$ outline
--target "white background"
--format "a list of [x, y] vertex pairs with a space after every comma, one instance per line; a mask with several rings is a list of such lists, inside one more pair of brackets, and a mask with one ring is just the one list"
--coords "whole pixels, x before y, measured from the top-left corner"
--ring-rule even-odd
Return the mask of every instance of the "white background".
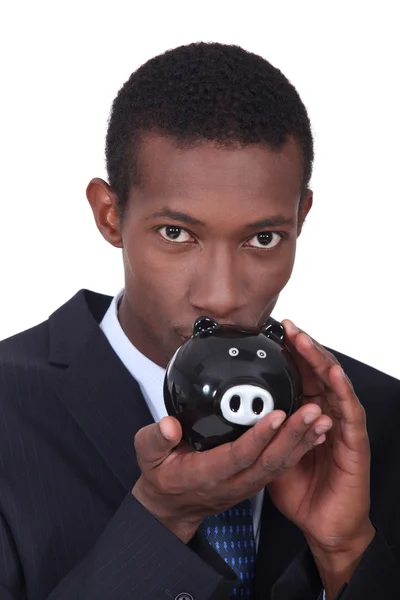
[[0, 339], [40, 322], [82, 287], [113, 294], [124, 284], [120, 252], [105, 243], [96, 228], [84, 193], [91, 176], [104, 176], [104, 139], [110, 105], [120, 86], [141, 63], [166, 49], [199, 40], [235, 43], [264, 56], [287, 75], [298, 89], [308, 109], [315, 134], [316, 158], [313, 185], [316, 200], [299, 243], [295, 272], [273, 316], [280, 318], [289, 317], [323, 343], [400, 378], [398, 340], [400, 336], [399, 245], [400, 42], [397, 1], [252, 1], [150, 2], [92, 1], [4, 2], [0, 17], [1, 94], [0, 99], [0, 284], [1, 288]]

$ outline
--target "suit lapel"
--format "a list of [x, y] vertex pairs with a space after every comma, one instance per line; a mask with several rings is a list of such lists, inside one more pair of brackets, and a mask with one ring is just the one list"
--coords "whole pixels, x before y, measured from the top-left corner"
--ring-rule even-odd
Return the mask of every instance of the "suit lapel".
[[110, 302], [110, 298], [84, 291], [77, 294], [73, 299], [52, 315], [49, 321], [50, 335], [50, 355], [49, 359], [52, 364], [65, 366], [55, 384], [56, 392], [84, 433], [97, 449], [126, 490], [130, 490], [140, 474], [134, 449], [134, 434], [141, 428], [153, 421], [138, 385], [114, 352], [98, 325]]
[[276, 582], [283, 575], [285, 578], [285, 573], [291, 561], [301, 552], [305, 545], [305, 540], [301, 531], [291, 522], [280, 513], [273, 503], [268, 493], [267, 489], [265, 489], [264, 500], [263, 505], [260, 538], [256, 563], [256, 572], [253, 596], [254, 600], [263, 599], [269, 597], [269, 592]]

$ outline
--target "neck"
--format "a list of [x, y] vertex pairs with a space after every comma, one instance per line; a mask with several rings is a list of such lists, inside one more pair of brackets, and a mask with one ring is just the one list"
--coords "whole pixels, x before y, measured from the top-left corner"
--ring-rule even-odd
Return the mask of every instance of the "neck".
[[145, 356], [160, 367], [165, 368], [168, 363], [168, 359], [160, 349], [158, 341], [151, 336], [143, 321], [134, 314], [129, 304], [126, 294], [123, 295], [118, 307], [118, 319], [125, 334], [133, 345]]

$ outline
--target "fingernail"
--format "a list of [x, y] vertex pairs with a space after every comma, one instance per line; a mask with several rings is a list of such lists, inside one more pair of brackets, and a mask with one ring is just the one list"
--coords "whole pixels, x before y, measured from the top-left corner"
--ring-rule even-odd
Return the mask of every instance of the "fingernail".
[[159, 425], [162, 436], [167, 440], [170, 441], [174, 440], [174, 436], [170, 429], [170, 425], [163, 420], [161, 420]]
[[325, 425], [320, 425], [316, 427], [315, 430], [314, 430], [317, 435], [320, 435], [325, 433], [328, 431], [330, 427]]
[[271, 424], [271, 428], [274, 430], [277, 430], [282, 424], [285, 420], [286, 419], [286, 415], [282, 415], [282, 416], [277, 417], [273, 420]]
[[321, 444], [326, 440], [326, 436], [324, 434], [322, 435], [315, 441], [313, 445], [316, 446]]
[[307, 412], [303, 418], [303, 420], [304, 424], [308, 425], [315, 421], [319, 416], [320, 415], [312, 412]]

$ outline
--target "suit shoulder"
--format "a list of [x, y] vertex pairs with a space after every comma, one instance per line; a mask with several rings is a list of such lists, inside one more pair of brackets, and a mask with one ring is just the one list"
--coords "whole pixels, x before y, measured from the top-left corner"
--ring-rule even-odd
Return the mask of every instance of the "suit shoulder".
[[20, 422], [22, 415], [26, 415], [27, 411], [34, 410], [38, 403], [43, 397], [52, 394], [52, 387], [54, 379], [54, 374], [48, 364], [49, 345], [48, 340], [48, 328], [47, 321], [10, 337], [0, 342], [0, 436], [4, 437], [6, 431]]
[[60, 330], [64, 331], [69, 328], [75, 318], [80, 318], [83, 323], [89, 314], [100, 322], [111, 300], [109, 296], [84, 289], [78, 291], [75, 295], [58, 308], [43, 322], [4, 340], [0, 341], [0, 366], [7, 365], [26, 364], [33, 360], [36, 365], [38, 360], [48, 358], [49, 354], [51, 323], [57, 322]]
[[48, 349], [48, 320], [45, 321], [26, 330], [0, 341], [0, 365], [23, 363], [32, 359], [36, 360], [40, 357], [47, 355]]
[[377, 369], [339, 352], [329, 349], [335, 356], [350, 379], [361, 402], [365, 405], [379, 400], [386, 402], [396, 402], [400, 411], [400, 380]]

